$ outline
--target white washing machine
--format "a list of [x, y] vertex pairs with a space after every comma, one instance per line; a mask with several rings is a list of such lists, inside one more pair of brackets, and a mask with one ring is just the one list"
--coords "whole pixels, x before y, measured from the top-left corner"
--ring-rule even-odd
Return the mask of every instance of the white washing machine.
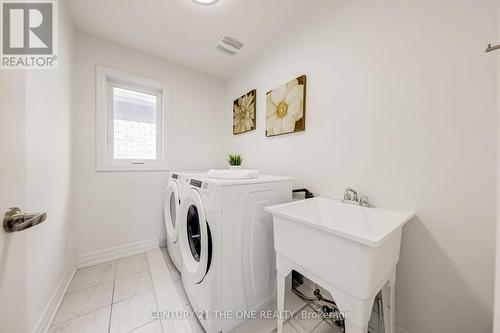
[[179, 218], [180, 203], [181, 203], [183, 197], [183, 193], [187, 178], [191, 175], [199, 174], [203, 176], [203, 173], [199, 171], [182, 171], [178, 172], [171, 172], [169, 178], [165, 194], [164, 203], [164, 218], [167, 234], [167, 249], [173, 262], [179, 271], [182, 269], [182, 258], [179, 251], [179, 247], [177, 227]]
[[253, 179], [227, 180], [199, 177], [191, 177], [183, 194], [178, 225], [180, 248], [182, 259], [182, 282], [194, 310], [202, 315], [200, 320], [207, 333], [227, 332], [247, 319], [242, 316], [243, 311], [259, 310], [275, 301], [276, 285], [275, 256], [271, 215], [264, 211], [265, 206], [291, 201], [292, 195], [292, 185], [290, 177], [268, 176], [263, 175]]

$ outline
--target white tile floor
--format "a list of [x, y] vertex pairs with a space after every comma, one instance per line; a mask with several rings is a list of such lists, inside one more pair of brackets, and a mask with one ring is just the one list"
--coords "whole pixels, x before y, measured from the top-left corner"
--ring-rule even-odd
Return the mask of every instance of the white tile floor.
[[[70, 284], [50, 328], [49, 333], [168, 333], [172, 332], [203, 333], [203, 329], [196, 318], [177, 320], [155, 320], [152, 314], [155, 310], [174, 311], [192, 311], [178, 272], [165, 249], [148, 251], [149, 252], [83, 269], [77, 271]], [[284, 333], [340, 333], [338, 329], [331, 326], [319, 318], [313, 318], [315, 309], [291, 292], [286, 298], [285, 305], [287, 310], [293, 311], [297, 314], [286, 323]], [[245, 333], [256, 332], [269, 333], [276, 330], [276, 319], [249, 320], [235, 329], [231, 333]], [[272, 310], [277, 307], [273, 303], [267, 310]]]
[[50, 328], [49, 333], [87, 333], [163, 332], [160, 323], [153, 320], [151, 312], [158, 309], [158, 307], [146, 254], [142, 254], [83, 269], [77, 271], [71, 282]]

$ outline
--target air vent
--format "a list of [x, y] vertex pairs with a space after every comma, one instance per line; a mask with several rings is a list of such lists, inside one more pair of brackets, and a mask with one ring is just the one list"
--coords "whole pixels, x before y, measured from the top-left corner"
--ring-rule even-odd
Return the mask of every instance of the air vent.
[[243, 47], [243, 43], [233, 38], [228, 36], [224, 36], [218, 43], [216, 47], [216, 49], [228, 55], [234, 55]]

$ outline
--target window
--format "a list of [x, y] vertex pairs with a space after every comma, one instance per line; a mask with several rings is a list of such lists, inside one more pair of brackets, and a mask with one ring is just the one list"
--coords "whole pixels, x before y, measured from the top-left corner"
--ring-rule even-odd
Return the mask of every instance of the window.
[[156, 123], [157, 101], [158, 96], [124, 88], [113, 86], [113, 133], [113, 157], [118, 160], [122, 159], [127, 160], [155, 160], [157, 155], [156, 152]]
[[166, 114], [167, 87], [162, 83], [104, 67], [98, 66], [96, 73], [96, 95], [97, 99], [96, 110], [96, 131], [97, 171], [103, 171], [166, 170], [165, 147]]

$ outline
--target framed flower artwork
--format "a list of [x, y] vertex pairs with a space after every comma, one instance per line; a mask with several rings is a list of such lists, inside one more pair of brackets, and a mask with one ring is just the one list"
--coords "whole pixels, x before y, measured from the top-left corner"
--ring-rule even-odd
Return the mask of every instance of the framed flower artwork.
[[305, 108], [306, 86], [306, 76], [303, 75], [277, 88], [272, 90], [266, 94], [266, 137], [304, 131], [305, 129]]
[[255, 130], [256, 126], [256, 90], [253, 90], [242, 96], [233, 102], [233, 135], [244, 133], [250, 131]]

